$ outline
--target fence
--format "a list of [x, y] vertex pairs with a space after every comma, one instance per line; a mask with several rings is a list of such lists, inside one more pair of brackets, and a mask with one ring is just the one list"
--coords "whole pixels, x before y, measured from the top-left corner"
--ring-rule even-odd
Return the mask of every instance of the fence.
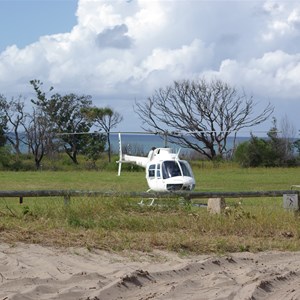
[[23, 197], [64, 197], [64, 201], [70, 201], [70, 197], [86, 196], [89, 197], [117, 197], [140, 198], [176, 198], [180, 197], [189, 200], [195, 199], [216, 198], [232, 198], [267, 197], [281, 197], [286, 194], [292, 194], [299, 195], [299, 190], [284, 190], [262, 191], [229, 192], [192, 192], [184, 191], [162, 192], [110, 192], [100, 191], [66, 190], [35, 190], [31, 191], [21, 190], [19, 191], [0, 191], [0, 197], [11, 198], [19, 198], [20, 204], [23, 204]]

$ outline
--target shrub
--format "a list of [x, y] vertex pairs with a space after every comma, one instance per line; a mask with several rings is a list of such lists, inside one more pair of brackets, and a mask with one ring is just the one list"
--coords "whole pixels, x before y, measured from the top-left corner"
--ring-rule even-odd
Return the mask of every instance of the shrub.
[[262, 166], [266, 167], [287, 166], [295, 166], [297, 163], [297, 159], [286, 155], [282, 150], [282, 147], [278, 146], [282, 143], [278, 137], [277, 139], [277, 143], [274, 142], [274, 139], [265, 139], [251, 136], [250, 140], [240, 144], [237, 148], [234, 154], [234, 159], [243, 167], [255, 167]]
[[3, 169], [7, 169], [9, 166], [12, 160], [12, 155], [8, 147], [4, 146], [5, 147], [0, 147], [0, 168]]

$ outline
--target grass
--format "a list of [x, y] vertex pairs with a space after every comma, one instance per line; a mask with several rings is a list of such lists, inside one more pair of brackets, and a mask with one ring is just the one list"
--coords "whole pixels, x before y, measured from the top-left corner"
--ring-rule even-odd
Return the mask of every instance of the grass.
[[[59, 197], [49, 198], [26, 198], [21, 206], [16, 198], [0, 198], [0, 224], [1, 240], [12, 243], [18, 241], [60, 246], [83, 246], [89, 249], [94, 247], [111, 251], [132, 250], [150, 251], [154, 249], [172, 250], [181, 253], [222, 253], [235, 251], [300, 250], [300, 220], [299, 215], [282, 209], [282, 198], [225, 199], [229, 207], [222, 215], [210, 215], [205, 208], [201, 208], [190, 205], [183, 205], [178, 200], [164, 199], [159, 205], [151, 207], [137, 205], [139, 199], [88, 197], [71, 198], [69, 205], [65, 205], [63, 199]], [[0, 190], [72, 189], [83, 190], [145, 191], [147, 187], [143, 172], [124, 172], [119, 178], [115, 172], [103, 171], [80, 171], [0, 172]], [[193, 168], [197, 183], [196, 191], [229, 191], [288, 190], [292, 184], [298, 184], [300, 168], [273, 168], [242, 169], [232, 164], [208, 165], [193, 164]]]
[[70, 190], [68, 189], [77, 190], [100, 190], [107, 191], [137, 190], [145, 191], [147, 188], [147, 184], [144, 177], [144, 173], [139, 172], [139, 173], [132, 172], [124, 173], [119, 177], [117, 176], [117, 172], [101, 171], [79, 171], [47, 171], [29, 172], [25, 171], [17, 172], [12, 172], [8, 171], [0, 172], [0, 190], [25, 190], [59, 189]]

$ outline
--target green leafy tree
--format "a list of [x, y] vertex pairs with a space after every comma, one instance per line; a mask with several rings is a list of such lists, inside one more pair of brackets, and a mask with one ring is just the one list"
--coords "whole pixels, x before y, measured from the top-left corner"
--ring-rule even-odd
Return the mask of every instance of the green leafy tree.
[[[31, 83], [36, 93], [36, 98], [31, 101], [43, 111], [48, 118], [51, 129], [62, 141], [64, 149], [67, 154], [75, 164], [78, 164], [77, 156], [84, 148], [86, 144], [86, 140], [85, 133], [88, 133], [92, 125], [92, 122], [86, 118], [86, 117], [82, 112], [82, 110], [90, 108], [92, 104], [91, 96], [87, 95], [82, 95], [82, 96], [74, 94], [61, 95], [57, 93], [47, 96], [45, 92], [42, 91], [42, 83], [38, 80], [32, 80]], [[50, 93], [53, 89], [52, 87], [49, 90]]]
[[111, 130], [117, 126], [123, 119], [123, 118], [119, 113], [108, 107], [103, 108], [93, 107], [92, 108], [84, 109], [82, 111], [87, 117], [87, 118], [93, 122], [95, 126], [101, 130], [104, 130], [107, 136], [108, 152], [108, 159], [110, 163], [111, 161], [111, 147], [110, 134]]
[[9, 169], [11, 167], [11, 163], [13, 160], [12, 154], [9, 147], [7, 145], [5, 146], [0, 146], [0, 168]]
[[6, 127], [2, 122], [2, 120], [0, 120], [1, 121], [0, 128], [0, 147], [3, 147], [6, 143], [6, 137], [5, 133], [6, 131]]
[[296, 160], [293, 156], [293, 142], [285, 137], [281, 137], [277, 126], [277, 122], [275, 118], [273, 118], [273, 123], [271, 128], [267, 134], [268, 138], [259, 138], [252, 135], [251, 136], [250, 140], [243, 143], [238, 146], [235, 152], [234, 156], [241, 166], [248, 167], [254, 167], [263, 166], [268, 167], [285, 166], [296, 165]]
[[271, 145], [267, 140], [251, 135], [251, 137], [249, 141], [244, 142], [239, 145], [235, 151], [234, 156], [235, 160], [243, 167], [253, 167], [264, 166], [268, 167], [270, 166], [274, 166], [274, 159], [273, 161], [274, 154]]
[[298, 139], [293, 142], [293, 146], [296, 150], [298, 154], [299, 157], [300, 155], [300, 139]]
[[95, 133], [84, 136], [86, 137], [86, 141], [85, 145], [81, 151], [82, 154], [85, 155], [86, 159], [92, 162], [94, 168], [95, 166], [96, 168], [96, 162], [101, 156], [105, 148], [106, 138], [106, 136], [102, 134]]

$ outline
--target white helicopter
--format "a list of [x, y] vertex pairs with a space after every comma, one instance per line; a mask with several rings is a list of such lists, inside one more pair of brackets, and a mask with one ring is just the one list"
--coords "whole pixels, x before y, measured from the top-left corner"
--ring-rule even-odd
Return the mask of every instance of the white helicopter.
[[177, 153], [173, 153], [171, 148], [152, 148], [147, 157], [127, 155], [122, 153], [121, 135], [119, 132], [119, 145], [120, 157], [117, 163], [119, 164], [118, 175], [120, 177], [122, 163], [133, 163], [145, 168], [146, 172], [146, 179], [149, 187], [149, 191], [159, 192], [174, 191], [185, 190], [190, 191], [195, 188], [195, 179], [191, 168], [188, 162], [179, 158], [179, 150]]

